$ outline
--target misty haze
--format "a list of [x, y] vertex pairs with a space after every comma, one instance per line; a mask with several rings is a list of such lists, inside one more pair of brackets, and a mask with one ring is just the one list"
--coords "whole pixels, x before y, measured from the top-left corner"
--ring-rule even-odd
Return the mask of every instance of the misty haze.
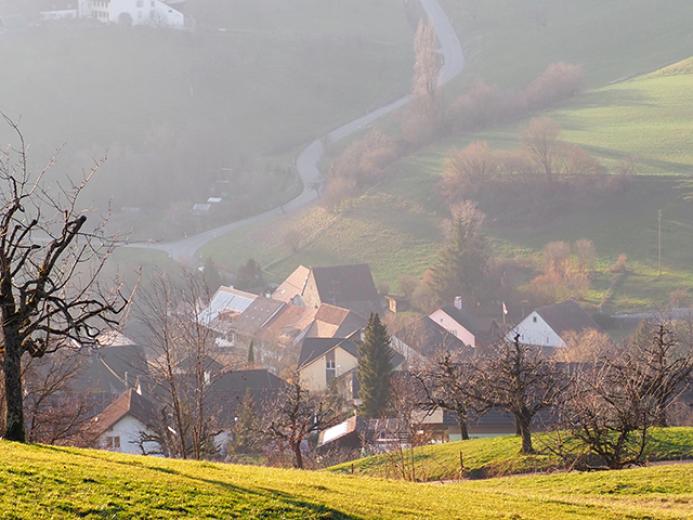
[[0, 518], [690, 518], [693, 514], [693, 90], [693, 3], [689, 0], [38, 0], [0, 0], [0, 479], [5, 483]]

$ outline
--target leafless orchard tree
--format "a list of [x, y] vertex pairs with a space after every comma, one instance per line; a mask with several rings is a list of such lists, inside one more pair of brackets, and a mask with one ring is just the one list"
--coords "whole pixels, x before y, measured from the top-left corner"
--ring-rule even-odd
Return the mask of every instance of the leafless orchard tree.
[[166, 275], [160, 274], [155, 277], [150, 288], [142, 292], [138, 305], [138, 318], [147, 332], [147, 339], [152, 352], [148, 364], [160, 413], [153, 435], [145, 434], [140, 441], [144, 443], [157, 442], [169, 457], [200, 459], [211, 456], [215, 453], [214, 438], [219, 432], [215, 425], [217, 421], [217, 408], [209, 398], [208, 389], [213, 380], [210, 365], [214, 339], [212, 331], [207, 327], [201, 314], [201, 302], [209, 299], [204, 284], [190, 273], [184, 273], [182, 286], [176, 287]]
[[553, 362], [547, 359], [537, 350], [520, 342], [518, 334], [513, 341], [504, 341], [496, 345], [489, 357], [474, 366], [474, 372], [469, 384], [470, 391], [474, 391], [473, 398], [483, 405], [479, 413], [497, 406], [514, 415], [518, 432], [522, 438], [522, 453], [533, 453], [532, 424], [535, 417], [539, 412], [554, 405], [569, 385], [561, 375]]
[[414, 375], [418, 380], [425, 393], [425, 403], [430, 408], [440, 408], [455, 413], [457, 417], [462, 440], [469, 440], [468, 422], [470, 417], [478, 406], [478, 401], [470, 387], [474, 373], [470, 365], [459, 360], [455, 360], [450, 352], [445, 352], [428, 369], [418, 372]]
[[67, 187], [46, 182], [45, 176], [52, 163], [35, 175], [30, 169], [24, 136], [16, 123], [3, 113], [2, 117], [12, 132], [15, 143], [0, 150], [0, 317], [2, 321], [3, 353], [3, 367], [6, 412], [5, 439], [24, 442], [26, 438], [21, 367], [23, 354], [36, 358], [52, 353], [62, 345], [64, 339], [71, 339], [82, 345], [91, 345], [104, 327], [117, 326], [117, 316], [127, 303], [116, 286], [107, 291], [102, 290], [97, 279], [114, 246], [113, 240], [106, 236], [102, 223], [90, 228], [86, 227], [87, 217], [78, 204], [80, 196], [95, 172], [97, 165], [78, 182]]
[[571, 389], [566, 395], [561, 407], [561, 419], [558, 425], [570, 433], [571, 439], [562, 445], [563, 454], [578, 460], [586, 452], [597, 456], [599, 461], [582, 463], [588, 467], [603, 465], [615, 469], [642, 462], [650, 430], [656, 418], [657, 406], [653, 393], [652, 381], [643, 373], [640, 361], [634, 355], [626, 353], [618, 359], [603, 360], [594, 364], [590, 369], [583, 369], [577, 373]]
[[320, 396], [310, 394], [301, 383], [298, 373], [294, 373], [291, 379], [285, 388], [281, 390], [275, 399], [267, 403], [262, 417], [259, 422], [259, 434], [263, 436], [269, 441], [291, 450], [294, 458], [294, 467], [302, 470], [304, 466], [303, 455], [301, 445], [311, 434], [332, 426], [337, 417], [335, 413]]
[[633, 356], [638, 362], [639, 369], [643, 375], [646, 390], [650, 391], [656, 406], [656, 412], [655, 425], [664, 427], [668, 426], [667, 413], [672, 404], [682, 392], [684, 392], [690, 383], [693, 370], [693, 354], [690, 348], [677, 336], [672, 325], [668, 323], [661, 323], [657, 325], [647, 325], [645, 329], [650, 337], [635, 342]]

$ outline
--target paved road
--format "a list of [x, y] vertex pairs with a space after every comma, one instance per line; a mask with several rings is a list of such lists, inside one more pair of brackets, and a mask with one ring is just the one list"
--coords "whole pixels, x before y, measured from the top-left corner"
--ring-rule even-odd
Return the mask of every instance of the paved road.
[[[411, 101], [411, 96], [405, 96], [336, 129], [310, 143], [299, 155], [296, 162], [296, 167], [303, 184], [303, 191], [297, 197], [280, 207], [179, 240], [165, 243], [132, 243], [128, 247], [139, 247], [165, 251], [171, 258], [183, 263], [193, 263], [197, 253], [204, 245], [237, 229], [251, 224], [268, 221], [299, 210], [317, 200], [318, 194], [314, 188], [323, 178], [318, 166], [324, 154], [326, 143], [334, 144], [368, 127], [381, 118], [404, 106]], [[419, 0], [435, 29], [440, 43], [440, 51], [444, 61], [439, 80], [440, 86], [444, 85], [462, 72], [465, 64], [463, 51], [457, 35], [447, 15], [437, 0]]]

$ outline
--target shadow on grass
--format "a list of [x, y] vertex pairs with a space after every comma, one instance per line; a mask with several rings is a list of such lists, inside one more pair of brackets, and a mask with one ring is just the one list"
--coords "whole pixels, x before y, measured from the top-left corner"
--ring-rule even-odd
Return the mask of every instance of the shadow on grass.
[[[175, 476], [189, 481], [207, 484], [237, 495], [246, 495], [263, 499], [280, 500], [290, 507], [295, 509], [296, 514], [302, 511], [312, 514], [317, 518], [341, 520], [357, 520], [362, 517], [352, 515], [329, 507], [324, 505], [308, 501], [282, 491], [262, 487], [262, 491], [255, 490], [211, 478], [197, 477], [176, 469], [154, 465], [145, 464], [136, 460], [130, 461], [114, 460], [110, 458], [76, 451], [56, 446], [32, 445], [32, 447], [42, 450], [55, 452], [65, 455], [90, 459], [97, 461], [121, 465], [130, 468], [140, 468]], [[274, 514], [286, 514], [286, 512], [270, 505], [260, 515], [264, 516]], [[205, 469], [224, 469], [206, 463]], [[168, 462], [172, 459], [162, 459]]]

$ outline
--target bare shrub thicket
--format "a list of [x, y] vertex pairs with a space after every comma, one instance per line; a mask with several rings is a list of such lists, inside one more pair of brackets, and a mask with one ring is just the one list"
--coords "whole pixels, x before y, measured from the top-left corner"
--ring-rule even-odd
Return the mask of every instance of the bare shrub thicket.
[[592, 243], [587, 240], [580, 240], [571, 247], [569, 243], [560, 241], [548, 243], [543, 250], [542, 273], [532, 280], [529, 289], [534, 295], [546, 301], [557, 301], [584, 295], [590, 287], [591, 281], [591, 271], [596, 254]]
[[323, 200], [328, 207], [334, 208], [345, 198], [353, 196], [360, 190], [375, 183], [383, 178], [387, 166], [400, 156], [400, 146], [396, 141], [381, 131], [372, 130], [367, 135], [351, 144], [331, 165], [327, 178]]

